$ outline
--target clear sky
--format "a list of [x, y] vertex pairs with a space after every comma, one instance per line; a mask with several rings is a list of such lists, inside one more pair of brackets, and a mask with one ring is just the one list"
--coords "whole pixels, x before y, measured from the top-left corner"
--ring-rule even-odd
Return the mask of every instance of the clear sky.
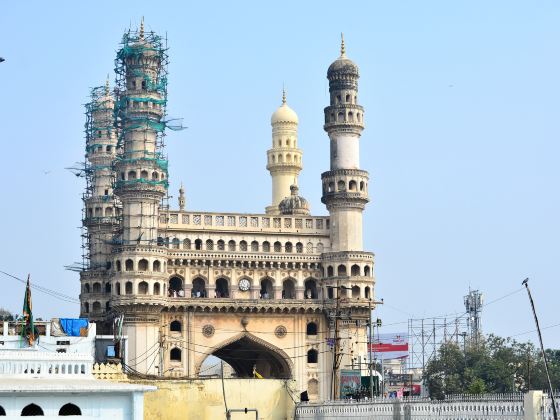
[[[282, 84], [287, 86], [289, 105], [300, 115], [299, 143], [304, 153], [304, 168], [299, 181], [301, 194], [310, 201], [313, 214], [327, 214], [320, 200], [320, 174], [329, 168], [328, 138], [322, 127], [323, 109], [328, 103], [327, 66], [338, 56], [340, 31], [345, 33], [347, 54], [361, 67], [359, 101], [365, 108], [366, 128], [361, 139], [361, 166], [370, 172], [371, 201], [364, 215], [365, 246], [376, 254], [376, 295], [387, 303], [378, 312], [386, 325], [385, 332], [405, 330], [408, 317], [426, 317], [464, 311], [462, 299], [470, 287], [480, 289], [488, 302], [520, 289], [522, 280], [529, 276], [542, 327], [557, 324], [560, 287], [559, 101], [560, 93], [560, 2], [495, 1], [215, 2], [155, 2], [139, 1], [53, 2], [4, 2], [0, 15], [0, 77], [0, 167], [3, 173], [0, 207], [0, 269], [23, 277], [30, 271], [34, 283], [78, 297], [78, 273], [65, 271], [64, 266], [80, 259], [81, 194], [84, 183], [64, 168], [84, 159], [83, 109], [90, 87], [103, 84], [108, 72], [113, 80], [114, 55], [124, 30], [145, 16], [147, 28], [169, 36], [169, 115], [182, 118], [189, 129], [168, 134], [171, 188], [175, 204], [180, 181], [184, 182], [189, 210], [260, 212], [269, 204], [271, 184], [264, 164], [271, 141], [270, 114], [280, 105]], [[527, 296], [522, 290], [483, 309], [483, 330], [507, 336], [534, 329]], [[34, 311], [37, 316], [77, 316], [79, 306], [34, 292]], [[19, 313], [23, 298], [23, 285], [1, 275], [0, 305]], [[545, 345], [560, 347], [560, 326], [544, 330]], [[535, 333], [517, 335], [517, 339], [536, 339]]]

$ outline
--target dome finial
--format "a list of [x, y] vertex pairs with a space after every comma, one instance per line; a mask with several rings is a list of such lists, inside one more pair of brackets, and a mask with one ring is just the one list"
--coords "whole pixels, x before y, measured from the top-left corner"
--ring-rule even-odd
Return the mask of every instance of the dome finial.
[[109, 96], [110, 92], [110, 85], [109, 78], [109, 74], [107, 74], [106, 82], [105, 87], [105, 92], [106, 96]]
[[144, 37], [144, 18], [142, 15], [141, 21], [139, 35], [140, 39], [143, 39]]
[[282, 104], [285, 105], [286, 103], [286, 91], [284, 86], [283, 84], [282, 97]]
[[340, 52], [341, 50], [341, 56], [345, 56], [345, 48], [344, 35], [345, 34], [341, 33], [341, 47]]

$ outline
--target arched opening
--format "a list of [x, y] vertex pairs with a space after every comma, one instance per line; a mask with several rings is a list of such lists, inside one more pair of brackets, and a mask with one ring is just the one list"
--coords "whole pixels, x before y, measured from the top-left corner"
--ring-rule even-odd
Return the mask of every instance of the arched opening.
[[285, 299], [295, 299], [295, 284], [293, 279], [287, 279], [283, 281], [282, 298]]
[[122, 261], [118, 260], [116, 262], [116, 268], [119, 273], [122, 269], [121, 266], [121, 262]]
[[105, 293], [110, 294], [111, 292], [111, 283], [106, 283], [105, 286]]
[[156, 295], [160, 295], [161, 293], [161, 287], [159, 282], [155, 282], [153, 288], [153, 294]]
[[272, 280], [269, 278], [265, 278], [261, 280], [260, 285], [261, 283], [260, 298], [263, 299], [271, 299], [274, 297], [273, 286]]
[[193, 280], [192, 293], [192, 297], [196, 297], [198, 298], [203, 297], [207, 297], [205, 280], [199, 277], [198, 277]]
[[101, 284], [99, 282], [95, 282], [93, 285], [93, 293], [100, 293], [101, 291]]
[[86, 283], [84, 286], [84, 291], [85, 293], [89, 293], [90, 291], [90, 285]]
[[82, 414], [81, 409], [77, 406], [71, 403], [66, 404], [60, 408], [59, 412], [59, 416], [81, 416]]
[[327, 286], [327, 293], [328, 299], [334, 299], [334, 288], [331, 286]]
[[286, 242], [285, 247], [285, 249], [284, 247], [286, 253], [292, 253], [293, 249], [293, 246], [291, 242]]
[[125, 294], [128, 295], [132, 294], [133, 292], [133, 286], [132, 282], [128, 281], [125, 285]]
[[262, 247], [262, 251], [264, 252], [268, 252], [266, 253], [270, 252], [270, 242], [266, 241], [264, 243], [263, 241]]
[[329, 194], [330, 192], [334, 192], [335, 190], [335, 186], [334, 182], [329, 182], [328, 186], [328, 190]]
[[228, 243], [228, 251], [232, 252], [236, 250], [236, 245], [235, 241], [231, 240]]
[[348, 112], [348, 120], [349, 122], [353, 122], [354, 121], [354, 117], [352, 112]]
[[132, 180], [136, 179], [136, 172], [134, 171], [129, 171], [128, 174], [128, 180]]
[[85, 313], [89, 313], [89, 304], [90, 303], [86, 302], [84, 304], [84, 311]]
[[140, 259], [138, 263], [138, 271], [148, 271], [148, 260], [144, 259]]
[[178, 348], [172, 348], [170, 352], [170, 361], [175, 362], [181, 362], [182, 351]]
[[364, 189], [364, 183], [362, 180], [360, 183], [360, 191], [363, 191]]
[[148, 171], [144, 170], [142, 170], [140, 174], [140, 178], [147, 180], [149, 179], [149, 176]]
[[133, 271], [133, 263], [132, 259], [127, 259], [125, 262], [125, 270], [128, 271]]
[[190, 250], [191, 248], [191, 243], [190, 239], [184, 239], [183, 242], [183, 249]]
[[44, 412], [43, 412], [42, 408], [37, 405], [32, 403], [24, 407], [21, 413], [21, 416], [44, 416]]
[[229, 290], [228, 281], [224, 278], [218, 278], [216, 282], [216, 290], [215, 290], [217, 299], [218, 298], [228, 298], [229, 296]]
[[266, 379], [287, 379], [291, 377], [291, 368], [289, 362], [289, 358], [282, 349], [277, 348], [245, 332], [242, 336], [224, 345], [214, 352], [212, 355], [222, 360], [232, 368], [236, 377], [243, 378], [255, 378], [257, 373]]
[[328, 266], [327, 269], [327, 276], [329, 277], [333, 277], [334, 275], [334, 270], [333, 266]]
[[152, 180], [156, 180], [156, 182], [159, 178], [159, 176], [158, 172], [154, 172], [156, 171], [152, 172]]
[[370, 299], [370, 287], [368, 286], [366, 286], [364, 290], [365, 296], [366, 299]]
[[353, 286], [352, 289], [352, 298], [360, 298], [360, 287], [358, 286]]
[[198, 239], [196, 240], [195, 241], [195, 250], [202, 250], [202, 240]]
[[346, 276], [347, 274], [346, 266], [342, 264], [340, 264], [337, 269], [337, 275], [340, 276]]
[[351, 275], [354, 276], [360, 276], [360, 269], [359, 265], [355, 264], [351, 266]]
[[371, 270], [370, 266], [367, 266], [367, 264], [364, 268], [364, 276], [368, 276], [367, 277], [371, 276]]
[[117, 295], [121, 295], [121, 289], [120, 284], [118, 281], [116, 284], [115, 290], [116, 288], [116, 293]]
[[281, 252], [282, 248], [282, 246], [280, 242], [276, 241], [274, 244], [274, 252]]
[[177, 238], [173, 238], [171, 242], [172, 248], [173, 249], [180, 249], [180, 240]]
[[352, 191], [356, 191], [357, 189], [357, 185], [356, 181], [352, 180], [349, 183], [349, 190]]
[[95, 314], [97, 314], [101, 312], [101, 303], [97, 301], [93, 303], [92, 308], [92, 312]]
[[138, 284], [138, 294], [143, 295], [147, 295], [149, 287], [147, 282], [143, 281]]
[[251, 252], [258, 252], [259, 250], [259, 245], [257, 241], [252, 241], [251, 244]]
[[170, 331], [173, 332], [179, 332], [179, 334], [182, 330], [182, 326], [180, 321], [175, 320], [170, 323]]
[[217, 243], [217, 250], [224, 251], [225, 249], [225, 242], [222, 240], [218, 240]]
[[105, 311], [108, 313], [109, 312], [111, 307], [111, 304], [108, 300], [105, 304]]
[[317, 350], [313, 349], [310, 349], [307, 353], [307, 363], [314, 364], [318, 362], [318, 354]]
[[213, 249], [214, 251], [214, 242], [210, 239], [209, 238], [206, 242], [206, 250], [212, 251]]
[[3, 407], [1, 405], [0, 407], [0, 416], [6, 416], [6, 413]]
[[239, 245], [240, 251], [247, 251], [247, 242], [243, 240], [241, 241], [240, 241]]
[[299, 243], [296, 243], [296, 253], [303, 253], [303, 244], [301, 242], [297, 242]]
[[337, 185], [338, 187], [338, 191], [344, 191], [346, 190], [346, 186], [344, 181], [343, 180], [339, 180]]
[[171, 297], [176, 297], [178, 296], [180, 291], [183, 291], [183, 282], [182, 278], [174, 276], [175, 277], [171, 277], [169, 281], [168, 292]]
[[161, 270], [161, 262], [159, 260], [155, 260], [153, 263], [153, 271], [156, 272], [160, 272]]
[[314, 322], [309, 322], [308, 324], [307, 322], [306, 333], [309, 336], [316, 336], [318, 331], [317, 324]]
[[344, 122], [344, 114], [343, 112], [339, 112], [337, 115], [337, 122]]
[[308, 387], [307, 389], [309, 396], [313, 396], [314, 398], [312, 399], [316, 399], [318, 395], [319, 386], [318, 385], [318, 380], [314, 378], [313, 378], [308, 381]]
[[313, 279], [309, 279], [304, 282], [305, 287], [305, 298], [308, 299], [317, 299], [318, 297], [317, 288], [317, 284], [315, 280]]

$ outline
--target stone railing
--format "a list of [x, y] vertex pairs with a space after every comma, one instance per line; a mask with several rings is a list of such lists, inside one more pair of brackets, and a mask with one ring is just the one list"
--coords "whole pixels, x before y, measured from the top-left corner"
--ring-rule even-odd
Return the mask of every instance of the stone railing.
[[469, 420], [473, 419], [504, 420], [524, 419], [524, 395], [520, 393], [510, 394], [482, 395], [478, 396], [468, 395], [454, 396], [443, 401], [431, 400], [427, 398], [395, 399], [376, 399], [369, 401], [359, 402], [348, 400], [323, 403], [319, 404], [307, 403], [300, 403], [296, 410], [296, 419], [303, 420], [320, 419], [324, 420], [373, 418], [377, 420], [428, 420], [432, 419], [451, 420]]
[[56, 352], [38, 351], [31, 349], [23, 350], [7, 350], [0, 352], [0, 375], [46, 377], [53, 376], [71, 378], [90, 376], [93, 360], [92, 354], [82, 353], [62, 353]]
[[122, 365], [120, 363], [116, 364], [106, 363], [96, 363], [93, 365], [92, 372], [93, 376], [97, 379], [105, 380], [118, 381], [127, 381], [128, 377], [123, 373]]

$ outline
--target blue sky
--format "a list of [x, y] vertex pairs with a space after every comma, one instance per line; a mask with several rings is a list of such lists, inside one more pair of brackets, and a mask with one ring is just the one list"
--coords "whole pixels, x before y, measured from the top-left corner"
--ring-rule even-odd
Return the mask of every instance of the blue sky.
[[[361, 141], [361, 166], [370, 172], [371, 201], [364, 215], [365, 248], [376, 253], [376, 295], [387, 303], [378, 311], [387, 332], [404, 330], [409, 316], [425, 317], [463, 311], [462, 297], [470, 287], [479, 288], [489, 302], [520, 289], [523, 278], [529, 277], [543, 327], [558, 322], [560, 210], [559, 122], [560, 72], [560, 3], [552, 1], [493, 1], [233, 2], [6, 2], [0, 13], [0, 74], [1, 167], [3, 171], [1, 210], [0, 269], [23, 277], [29, 272], [36, 283], [77, 297], [79, 290], [78, 274], [64, 270], [63, 266], [79, 260], [82, 181], [63, 169], [84, 158], [83, 107], [90, 87], [103, 84], [108, 72], [113, 77], [114, 56], [123, 31], [145, 16], [147, 28], [168, 36], [170, 50], [169, 115], [182, 118], [189, 129], [167, 135], [172, 196], [183, 180], [190, 210], [261, 212], [270, 201], [270, 179], [265, 167], [266, 150], [270, 145], [270, 115], [280, 103], [282, 83], [288, 88], [288, 102], [300, 117], [299, 143], [304, 153], [304, 168], [299, 183], [315, 214], [327, 214], [320, 200], [320, 173], [328, 169], [328, 137], [322, 129], [323, 107], [328, 104], [326, 68], [338, 56], [340, 31], [345, 33], [347, 54], [361, 67], [359, 102], [365, 107], [366, 128]], [[483, 331], [508, 336], [534, 329], [526, 293], [522, 290], [483, 309]], [[34, 313], [43, 316], [77, 316], [78, 306], [35, 292]], [[0, 306], [20, 312], [24, 286], [1, 276]], [[560, 327], [543, 330], [546, 345], [560, 347]], [[517, 335], [517, 339], [536, 339], [535, 333]]]

